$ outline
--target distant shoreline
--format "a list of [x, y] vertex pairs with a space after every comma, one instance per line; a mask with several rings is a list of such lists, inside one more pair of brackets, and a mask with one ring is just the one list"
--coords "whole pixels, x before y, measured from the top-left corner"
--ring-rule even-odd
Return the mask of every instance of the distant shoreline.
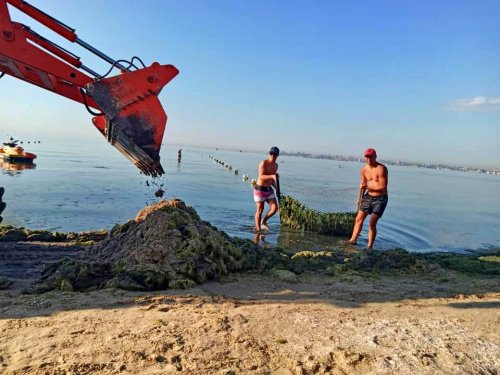
[[[411, 166], [420, 168], [448, 170], [466, 172], [480, 173], [500, 176], [500, 169], [490, 169], [448, 165], [440, 163], [433, 163], [411, 162], [387, 160], [380, 160], [380, 162], [390, 165]], [[315, 159], [320, 159], [340, 161], [359, 162], [363, 162], [362, 158], [349, 156], [322, 154], [317, 154], [298, 152], [290, 152], [282, 151], [280, 155], [292, 156]]]

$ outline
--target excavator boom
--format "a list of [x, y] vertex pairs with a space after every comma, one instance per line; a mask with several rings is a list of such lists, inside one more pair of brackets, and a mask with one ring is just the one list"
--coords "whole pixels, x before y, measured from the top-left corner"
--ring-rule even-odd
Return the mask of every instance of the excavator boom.
[[[146, 175], [158, 176], [164, 173], [159, 155], [167, 118], [158, 97], [163, 87], [180, 72], [173, 66], [154, 63], [148, 67], [138, 68], [132, 63], [134, 59], [125, 66], [83, 41], [75, 34], [75, 30], [22, 0], [0, 0], [0, 77], [6, 74], [43, 88], [83, 104], [94, 116], [93, 123], [106, 139], [129, 159]], [[15, 7], [51, 29], [68, 40], [79, 45], [103, 59], [122, 71], [118, 76], [106, 77], [101, 76], [88, 67], [82, 64], [79, 57], [43, 37], [26, 26], [11, 20], [7, 3]], [[100, 111], [94, 113], [90, 108]]]

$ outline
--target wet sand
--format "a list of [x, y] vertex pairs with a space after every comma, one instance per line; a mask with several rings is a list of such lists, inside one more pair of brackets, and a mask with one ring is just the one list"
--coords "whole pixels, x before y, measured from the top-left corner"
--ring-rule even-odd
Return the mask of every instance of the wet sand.
[[300, 274], [296, 283], [288, 283], [272, 277], [248, 273], [228, 276], [219, 282], [209, 282], [191, 289], [150, 292], [133, 292], [111, 289], [80, 293], [50, 292], [38, 295], [22, 295], [21, 290], [40, 272], [42, 263], [66, 255], [78, 257], [79, 247], [50, 243], [19, 243], [0, 243], [0, 274], [16, 281], [9, 289], [0, 290], [0, 373], [17, 374], [280, 374], [497, 374], [500, 368], [500, 278], [496, 276], [473, 276], [447, 271], [437, 278], [424, 275], [355, 274], [351, 272], [337, 276]]

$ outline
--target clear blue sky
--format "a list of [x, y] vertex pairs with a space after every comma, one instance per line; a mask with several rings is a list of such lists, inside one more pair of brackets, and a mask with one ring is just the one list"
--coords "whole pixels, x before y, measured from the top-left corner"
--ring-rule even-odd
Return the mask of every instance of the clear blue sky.
[[[154, 1], [96, 1], [30, 0], [32, 4], [76, 29], [79, 37], [116, 59], [140, 56], [148, 65], [154, 61], [177, 66], [181, 73], [161, 93], [160, 98], [169, 117], [164, 142], [265, 151], [273, 144], [285, 150], [350, 155], [360, 155], [367, 146], [377, 148], [380, 158], [416, 161], [432, 161], [500, 168], [500, 0], [388, 1], [275, 1], [202, 0]], [[101, 137], [91, 124], [91, 117], [81, 105], [8, 76], [0, 81], [0, 132], [41, 139], [46, 135], [94, 140]], [[28, 24], [36, 31], [81, 56], [84, 64], [103, 74], [109, 68], [79, 47], [68, 43], [39, 24], [12, 10], [14, 20]]]

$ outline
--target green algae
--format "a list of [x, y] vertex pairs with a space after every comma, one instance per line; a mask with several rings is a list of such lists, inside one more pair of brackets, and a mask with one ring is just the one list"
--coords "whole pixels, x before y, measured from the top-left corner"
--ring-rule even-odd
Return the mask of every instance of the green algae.
[[[402, 249], [379, 251], [362, 250], [355, 252], [339, 249], [328, 251], [318, 251], [306, 250], [295, 253], [275, 247], [263, 248], [249, 240], [233, 238], [200, 218], [193, 209], [177, 202], [175, 206], [169, 206], [153, 209], [139, 221], [133, 220], [115, 227], [98, 241], [82, 249], [81, 259], [65, 258], [46, 264], [40, 278], [27, 292], [45, 292], [50, 290], [83, 291], [105, 288], [116, 288], [128, 290], [157, 290], [171, 288], [182, 289], [191, 288], [210, 280], [219, 280], [227, 275], [248, 271], [268, 274], [287, 282], [297, 282], [299, 274], [310, 273], [330, 275], [347, 282], [389, 275], [414, 274], [433, 278], [437, 283], [447, 283], [451, 276], [444, 271], [451, 270], [464, 274], [499, 275], [499, 254], [469, 255], [443, 253], [421, 254], [408, 252]], [[28, 231], [22, 227], [19, 231]]]
[[280, 197], [279, 203], [280, 209], [280, 217], [282, 225], [293, 229], [309, 231], [325, 235], [340, 236], [347, 236], [351, 234], [356, 214], [355, 212], [336, 212], [324, 213], [308, 208], [297, 200], [287, 195]]
[[496, 275], [500, 275], [500, 262], [498, 262], [499, 255], [481, 256], [483, 255], [454, 254], [448, 253], [434, 253], [423, 256], [429, 262], [437, 263], [444, 268], [454, 270], [462, 273], [471, 274]]
[[93, 231], [76, 233], [72, 232], [66, 233], [42, 230], [32, 230], [22, 227], [19, 228], [11, 226], [0, 226], [0, 241], [5, 242], [18, 242], [22, 241], [31, 242], [69, 242], [86, 246], [101, 240], [107, 236], [108, 232], [104, 230]]
[[487, 262], [500, 263], [500, 256], [482, 256], [478, 258], [480, 261]]

